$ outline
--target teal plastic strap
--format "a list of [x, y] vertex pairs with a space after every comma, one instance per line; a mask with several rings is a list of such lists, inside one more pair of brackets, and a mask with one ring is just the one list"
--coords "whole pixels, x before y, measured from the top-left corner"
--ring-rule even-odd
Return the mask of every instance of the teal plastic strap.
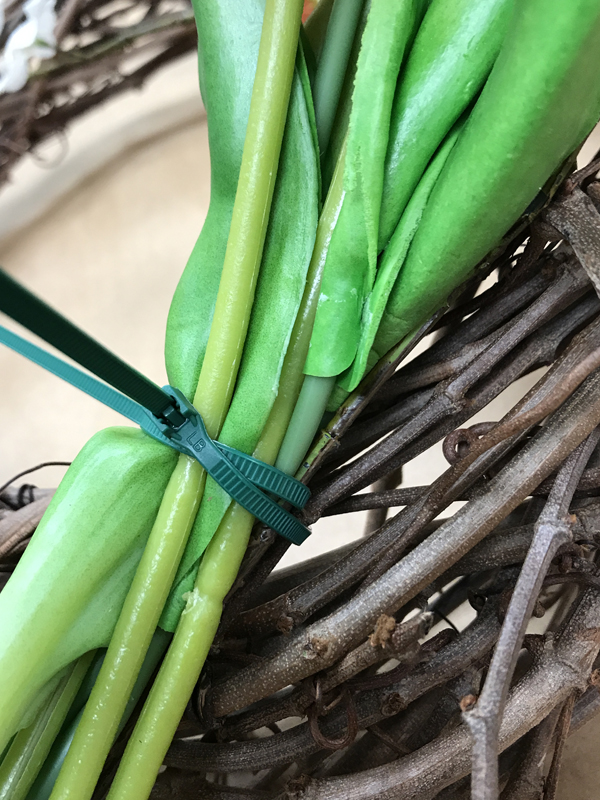
[[[181, 392], [171, 387], [165, 387], [165, 391], [170, 391], [187, 420], [180, 428], [166, 428], [162, 431], [168, 436], [177, 448], [196, 459], [225, 491], [237, 502], [257, 518], [295, 544], [301, 544], [311, 532], [302, 523], [274, 501], [238, 470], [208, 435], [200, 414]], [[255, 469], [258, 462], [254, 465], [242, 459], [242, 463]], [[270, 482], [270, 474], [263, 471], [262, 477]], [[290, 476], [284, 476], [289, 480]]]
[[153, 438], [196, 459], [231, 497], [261, 521], [296, 544], [301, 544], [311, 531], [260, 489], [264, 490], [301, 509], [311, 494], [306, 486], [285, 473], [250, 456], [213, 440], [208, 436], [200, 414], [181, 392], [167, 385], [162, 391], [185, 422], [175, 427], [156, 417], [145, 407], [106, 384], [87, 374], [0, 325], [0, 342], [136, 423]]
[[164, 416], [169, 420], [172, 413], [174, 423], [179, 424], [183, 421], [173, 408], [171, 398], [158, 386], [115, 355], [20, 284], [0, 268], [0, 310], [112, 386], [135, 400], [157, 416]]
[[239, 471], [253, 483], [265, 490], [288, 502], [296, 508], [301, 509], [305, 506], [310, 496], [310, 491], [308, 487], [280, 470], [256, 459], [244, 453], [219, 442], [214, 442], [219, 449]]
[[165, 438], [154, 422], [154, 418], [145, 408], [106, 384], [87, 374], [2, 326], [0, 326], [0, 342], [16, 352], [72, 385], [146, 429], [145, 424], [150, 423], [160, 435], [162, 441]]

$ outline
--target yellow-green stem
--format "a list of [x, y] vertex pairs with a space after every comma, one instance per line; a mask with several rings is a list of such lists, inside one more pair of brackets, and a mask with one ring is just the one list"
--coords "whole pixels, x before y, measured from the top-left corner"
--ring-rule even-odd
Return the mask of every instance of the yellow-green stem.
[[[234, 583], [247, 546], [254, 519], [248, 512], [234, 502], [227, 511], [201, 562], [193, 591], [189, 595], [174, 638], [128, 745], [107, 800], [142, 800], [147, 797], [203, 666], [218, 627], [225, 597]], [[275, 461], [288, 427], [304, 379], [303, 370], [308, 350], [319, 293], [319, 287], [327, 250], [343, 198], [341, 179], [343, 171], [341, 167], [336, 171], [318, 226], [315, 247], [307, 275], [307, 283], [283, 365], [277, 398], [253, 455], [268, 464]]]
[[150, 794], [158, 771], [193, 690], [217, 630], [221, 615], [223, 599], [236, 576], [245, 551], [253, 520], [252, 516], [237, 504], [232, 504], [204, 554], [194, 589], [190, 592], [173, 640], [130, 740], [109, 794], [109, 800], [145, 800]]
[[51, 795], [51, 800], [84, 800], [91, 797], [142, 664], [172, 583], [197, 510], [205, 475], [198, 463], [182, 455], [179, 459], [168, 485], [139, 565], [116, 626], [103, 664]]
[[[263, 245], [289, 97], [303, 0], [267, 1], [249, 121], [225, 263], [232, 267], [227, 277], [223, 271], [211, 334], [198, 385], [200, 408], [210, 434], [216, 436], [223, 422], [231, 397], [235, 376], [227, 375], [224, 365], [234, 364], [236, 373], [242, 349], [232, 350], [231, 322], [243, 318], [247, 328], [258, 268]], [[253, 520], [249, 513], [234, 503], [227, 512], [201, 563], [194, 589], [190, 594], [172, 643], [123, 758], [109, 795], [110, 799], [145, 800], [149, 795], [162, 761], [205, 660], [219, 624], [224, 599], [236, 576], [248, 542]], [[254, 256], [254, 278], [244, 291], [240, 289], [249, 272], [253, 252]], [[221, 326], [217, 321], [221, 315], [225, 319]], [[265, 158], [273, 159], [270, 167]]]
[[267, 0], [256, 72], [237, 190], [223, 268], [210, 335], [196, 393], [208, 433], [213, 439], [219, 432], [230, 404], [249, 321], [264, 243], [286, 119], [299, 32], [301, 0]]
[[35, 780], [69, 711], [86, 674], [90, 663], [94, 655], [94, 651], [90, 651], [68, 667], [63, 677], [33, 724], [16, 735], [0, 767], [0, 800], [24, 800]]
[[[216, 438], [227, 412], [238, 370], [249, 321], [266, 232], [288, 106], [302, 5], [301, 0], [268, 0], [267, 4], [241, 168], [227, 248], [211, 331], [194, 401], [203, 418], [209, 435]], [[198, 464], [182, 456], [171, 479], [141, 563], [128, 596], [95, 688], [57, 782], [51, 800], [87, 800], [91, 795], [168, 593], [194, 518], [204, 485], [205, 474]], [[148, 795], [161, 760], [156, 763], [149, 761], [127, 795], [128, 800]], [[148, 745], [155, 750], [162, 745], [158, 729], [151, 732]], [[208, 647], [214, 635], [208, 617], [207, 622]], [[171, 659], [177, 655], [176, 635]], [[153, 776], [146, 794], [148, 775]]]
[[[220, 622], [224, 599], [236, 579], [254, 522], [253, 516], [234, 502], [229, 508], [203, 556], [193, 591], [189, 594], [172, 643], [153, 686], [129, 743], [109, 796], [109, 800], [116, 798], [140, 798], [149, 796], [158, 770], [200, 674]], [[267, 424], [253, 455], [266, 463], [274, 462], [294, 407], [303, 376], [292, 369], [298, 355], [297, 349], [289, 353], [283, 368], [280, 390]]]

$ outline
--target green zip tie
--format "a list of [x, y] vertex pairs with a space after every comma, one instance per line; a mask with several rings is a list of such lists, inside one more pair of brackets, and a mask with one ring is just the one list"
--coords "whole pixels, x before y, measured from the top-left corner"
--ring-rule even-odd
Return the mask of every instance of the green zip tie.
[[185, 422], [175, 428], [157, 418], [140, 404], [0, 325], [0, 342], [136, 423], [153, 438], [197, 460], [224, 490], [237, 502], [262, 522], [294, 543], [301, 544], [311, 532], [296, 518], [260, 490], [265, 490], [301, 509], [310, 497], [310, 489], [289, 475], [242, 452], [210, 439], [200, 415], [195, 408], [179, 390], [166, 386], [164, 391]]
[[[112, 386], [138, 402], [156, 416], [164, 416], [168, 419], [173, 410], [172, 401], [158, 386], [115, 355], [16, 281], [0, 267], [0, 310]], [[174, 424], [181, 424], [182, 420], [176, 413], [173, 419]]]
[[[22, 322], [31, 318], [30, 300], [35, 301], [35, 308], [43, 308], [46, 321], [60, 319], [60, 325], [53, 325], [47, 337], [44, 324], [36, 324], [35, 333], [59, 347], [70, 329], [76, 333], [77, 347], [67, 347], [63, 352], [83, 354], [80, 362], [95, 372], [94, 357], [102, 351], [104, 375], [110, 373], [114, 365], [118, 364], [119, 386], [133, 386], [138, 396], [140, 387], [151, 388], [154, 397], [161, 397], [161, 412], [155, 413], [142, 404], [55, 356], [0, 325], [0, 342], [136, 423], [153, 438], [197, 460], [230, 496], [259, 520], [294, 543], [301, 544], [311, 531], [263, 491], [268, 492], [298, 508], [303, 508], [311, 494], [306, 486], [280, 470], [210, 438], [198, 411], [180, 391], [170, 386], [162, 389], [108, 351], [13, 280], [4, 281], [8, 276], [0, 270], [0, 290], [7, 284], [11, 287], [12, 297], [18, 296], [21, 305], [17, 314], [10, 310], [9, 315]], [[6, 296], [0, 297], [0, 309], [6, 310]], [[127, 371], [131, 372], [135, 380], [127, 382]], [[54, 334], [60, 329], [60, 337]]]

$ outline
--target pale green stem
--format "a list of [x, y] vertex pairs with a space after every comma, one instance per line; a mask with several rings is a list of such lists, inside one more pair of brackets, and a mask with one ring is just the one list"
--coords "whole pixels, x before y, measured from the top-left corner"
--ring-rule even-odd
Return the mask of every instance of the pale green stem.
[[337, 377], [318, 377], [310, 375], [306, 375], [283, 443], [276, 462], [276, 466], [289, 474], [295, 474], [308, 450], [319, 427]]
[[[343, 200], [343, 187], [342, 183], [345, 152], [345, 145], [342, 150], [318, 224], [313, 252], [307, 273], [306, 286], [291, 335], [280, 378], [278, 394], [254, 454], [256, 458], [273, 463], [286, 442], [288, 429], [304, 380], [304, 368], [310, 343], [319, 296], [322, 274], [331, 238]], [[306, 450], [300, 452], [299, 447], [289, 444], [288, 451], [289, 455], [276, 462], [279, 469], [292, 475], [296, 469], [289, 469], [290, 460], [302, 459]]]
[[204, 472], [197, 463], [181, 455], [169, 482], [146, 546], [115, 628], [107, 653], [72, 743], [52, 793], [52, 800], [86, 800], [91, 796], [113, 741], [166, 600], [195, 517], [204, 480]]
[[[276, 466], [289, 474], [295, 473], [316, 433], [335, 379], [304, 376], [303, 372], [309, 347], [320, 291], [321, 280], [332, 236], [344, 199], [343, 180], [346, 152], [346, 143], [344, 140], [319, 221], [314, 249], [308, 273], [306, 290], [296, 324], [302, 330], [297, 342], [293, 335], [289, 350], [293, 350], [293, 361], [296, 379], [296, 395], [299, 409], [285, 418], [284, 438], [280, 445]], [[313, 417], [302, 399], [302, 395], [309, 395], [313, 388], [318, 395]], [[270, 417], [263, 435], [271, 422]]]
[[[27, 800], [48, 800], [83, 714], [83, 707], [90, 695], [105, 654], [104, 652], [99, 663], [91, 667], [71, 708], [71, 713], [67, 718], [27, 797]], [[121, 733], [152, 676], [171, 639], [171, 635], [157, 627], [135, 684], [118, 727], [117, 736]]]
[[[195, 587], [189, 594], [174, 637], [128, 745], [108, 796], [109, 800], [146, 800], [149, 796], [158, 772], [198, 678], [217, 630], [221, 614], [223, 600], [236, 577], [247, 543], [253, 520], [252, 516], [237, 504], [231, 504], [217, 532], [208, 546], [200, 565]], [[232, 557], [237, 552], [238, 560]]]
[[315, 78], [313, 93], [319, 145], [322, 157], [326, 152], [329, 142], [352, 47], [363, 5], [365, 0], [335, 0], [328, 23], [326, 34]]
[[304, 24], [305, 36], [314, 56], [316, 65], [319, 62], [323, 48], [325, 38], [328, 24], [330, 19], [333, 5], [333, 0], [321, 0]]
[[0, 767], [0, 800], [24, 800], [36, 778], [59, 732], [82, 683], [94, 654], [91, 650], [68, 667], [65, 674], [32, 725], [18, 733], [15, 737]]
[[11, 746], [14, 739], [14, 735], [12, 736], [8, 742], [4, 749], [0, 755], [0, 765], [2, 764]]
[[[245, 340], [263, 248], [288, 107], [303, 0], [267, 0], [257, 67], [240, 173], [226, 253], [211, 331], [195, 397], [195, 403], [204, 419], [209, 435], [216, 438], [228, 410]], [[129, 800], [145, 800], [149, 794], [181, 714], [177, 718], [171, 731], [176, 706], [163, 702], [165, 695], [161, 690], [162, 669], [136, 729], [141, 727], [145, 733], [132, 736], [109, 797], [123, 797]], [[200, 650], [195, 661], [202, 664], [215, 633], [219, 618], [218, 602], [208, 598], [199, 605], [208, 609], [203, 622]], [[224, 562], [210, 556], [215, 550], [211, 544], [203, 561], [203, 569], [215, 574], [217, 582], [226, 583], [231, 570], [236, 574], [239, 567], [228, 558]], [[169, 664], [193, 656], [180, 633], [180, 624], [165, 660]], [[197, 604], [195, 589], [183, 616], [194, 617]], [[193, 687], [182, 683], [175, 688], [186, 702]], [[157, 715], [158, 723], [147, 726], [142, 720]], [[71, 800], [88, 800], [78, 795]]]
[[348, 409], [353, 407], [359, 399], [372, 390], [372, 381], [387, 372], [387, 378], [393, 373], [394, 366], [403, 352], [410, 344], [419, 331], [415, 331], [405, 337], [381, 359], [363, 379], [359, 385], [344, 401], [339, 407], [315, 443], [295, 476], [297, 479], [301, 480], [316, 458], [331, 440]]

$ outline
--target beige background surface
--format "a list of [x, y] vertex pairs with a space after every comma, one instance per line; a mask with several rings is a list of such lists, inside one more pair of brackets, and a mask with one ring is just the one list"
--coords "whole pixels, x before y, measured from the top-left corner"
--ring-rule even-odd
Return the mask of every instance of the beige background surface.
[[[206, 214], [209, 200], [210, 171], [206, 125], [196, 86], [194, 58], [188, 58], [157, 76], [142, 94], [129, 95], [90, 115], [70, 132], [68, 156], [57, 166], [46, 170], [30, 159], [18, 169], [12, 186], [0, 195], [0, 264], [118, 354], [159, 383], [166, 382], [162, 353], [165, 324], [171, 295]], [[33, 464], [48, 460], [71, 460], [92, 434], [103, 426], [129, 424], [124, 419], [3, 347], [0, 353], [0, 482]], [[600, 800], [600, 720], [590, 724], [569, 741], [560, 794], [562, 800]], [[323, 520], [305, 546], [290, 553], [288, 561], [307, 557], [361, 535], [364, 514]], [[438, 446], [409, 466], [405, 478], [407, 484], [427, 483], [445, 466]], [[532, 383], [531, 377], [510, 389], [476, 419], [497, 419]], [[53, 467], [29, 479], [41, 486], [56, 486], [63, 471]], [[56, 156], [56, 142], [41, 155], [48, 160]]]

